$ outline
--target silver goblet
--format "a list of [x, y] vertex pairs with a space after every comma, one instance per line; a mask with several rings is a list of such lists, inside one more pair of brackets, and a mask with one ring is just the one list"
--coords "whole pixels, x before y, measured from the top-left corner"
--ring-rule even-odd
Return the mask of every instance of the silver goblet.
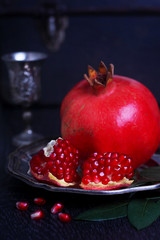
[[41, 70], [43, 61], [46, 59], [47, 55], [43, 53], [35, 52], [16, 52], [8, 54], [2, 56], [2, 60], [4, 61], [6, 66], [7, 66], [8, 80], [7, 86], [9, 94], [9, 102], [24, 107], [23, 118], [26, 124], [24, 131], [17, 135], [13, 137], [13, 144], [16, 146], [26, 145], [40, 138], [39, 134], [34, 133], [31, 127], [31, 122], [32, 114], [29, 108], [33, 103], [39, 100], [41, 87]]

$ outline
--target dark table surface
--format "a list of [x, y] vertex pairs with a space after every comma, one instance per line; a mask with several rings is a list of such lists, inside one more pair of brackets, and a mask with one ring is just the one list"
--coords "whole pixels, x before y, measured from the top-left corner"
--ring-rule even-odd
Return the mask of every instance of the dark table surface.
[[[94, 206], [113, 201], [116, 198], [123, 198], [128, 197], [127, 195], [121, 196], [91, 196], [67, 193], [56, 193], [37, 188], [32, 187], [10, 175], [7, 170], [8, 155], [16, 148], [12, 146], [11, 140], [13, 135], [19, 132], [23, 127], [21, 116], [21, 110], [15, 107], [2, 105], [4, 106], [0, 106], [0, 240], [23, 239], [41, 239], [70, 240], [74, 239], [78, 240], [85, 239], [105, 239], [109, 240], [118, 239], [143, 239], [147, 240], [154, 239], [159, 239], [160, 227], [160, 218], [150, 226], [142, 230], [138, 231], [131, 225], [126, 217], [114, 220], [97, 222], [81, 221], [75, 221], [74, 217], [80, 213]], [[33, 110], [34, 117], [33, 124], [34, 129], [45, 136], [58, 136], [60, 133], [60, 127], [59, 108], [54, 106], [44, 107], [35, 107]], [[62, 223], [58, 220], [57, 215], [52, 215], [50, 212], [51, 207], [58, 201], [64, 202], [65, 212], [69, 213], [72, 217], [71, 223]], [[31, 220], [30, 213], [37, 209], [37, 207], [33, 202], [34, 197], [44, 197], [47, 201], [43, 208], [45, 212], [45, 218], [38, 221]], [[15, 205], [17, 201], [21, 201], [26, 199], [30, 204], [29, 208], [26, 212], [22, 212], [16, 209]]]

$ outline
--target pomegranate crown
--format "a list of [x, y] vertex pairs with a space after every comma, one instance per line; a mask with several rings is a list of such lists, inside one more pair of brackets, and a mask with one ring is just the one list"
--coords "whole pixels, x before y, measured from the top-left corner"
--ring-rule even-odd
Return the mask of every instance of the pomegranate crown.
[[107, 68], [105, 64], [101, 61], [99, 65], [98, 72], [92, 67], [89, 64], [88, 67], [88, 72], [89, 78], [86, 73], [85, 75], [84, 73], [84, 78], [88, 81], [91, 86], [94, 87], [98, 85], [99, 86], [107, 87], [106, 86], [107, 84], [112, 81], [114, 73], [114, 66], [115, 65], [111, 64], [110, 63], [109, 70]]

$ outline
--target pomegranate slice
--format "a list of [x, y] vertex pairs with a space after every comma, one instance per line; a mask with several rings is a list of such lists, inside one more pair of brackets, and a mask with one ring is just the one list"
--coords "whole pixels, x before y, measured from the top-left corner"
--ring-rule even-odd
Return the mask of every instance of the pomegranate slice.
[[66, 187], [74, 185], [79, 181], [79, 177], [77, 173], [77, 168], [79, 164], [79, 153], [77, 149], [67, 140], [61, 139], [63, 138], [58, 138], [57, 140], [53, 140], [48, 143], [46, 147], [41, 150], [37, 154], [33, 156], [30, 162], [30, 167], [32, 175], [39, 180]]
[[124, 154], [114, 153], [110, 153], [110, 152], [103, 154], [102, 154], [95, 152], [83, 163], [83, 177], [80, 186], [85, 189], [100, 190], [105, 190], [118, 189], [122, 187], [126, 187], [130, 185], [133, 181], [134, 180], [129, 180], [133, 177], [134, 173], [132, 165], [132, 159], [128, 156]]

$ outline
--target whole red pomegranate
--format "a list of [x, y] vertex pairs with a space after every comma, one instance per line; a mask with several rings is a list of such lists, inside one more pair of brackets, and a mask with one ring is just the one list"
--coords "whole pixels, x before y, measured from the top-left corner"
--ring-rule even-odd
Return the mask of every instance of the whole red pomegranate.
[[86, 158], [90, 154], [94, 152], [116, 152], [128, 154], [133, 160], [133, 167], [136, 168], [140, 165], [148, 161], [157, 148], [160, 142], [160, 111], [156, 100], [152, 94], [144, 85], [137, 81], [127, 77], [115, 75], [113, 76], [113, 67], [112, 63], [108, 71], [103, 62], [101, 62], [97, 73], [90, 65], [88, 68], [90, 76], [84, 75], [85, 79], [79, 82], [65, 97], [61, 106], [61, 133], [63, 138], [67, 139], [79, 149], [82, 158]]

